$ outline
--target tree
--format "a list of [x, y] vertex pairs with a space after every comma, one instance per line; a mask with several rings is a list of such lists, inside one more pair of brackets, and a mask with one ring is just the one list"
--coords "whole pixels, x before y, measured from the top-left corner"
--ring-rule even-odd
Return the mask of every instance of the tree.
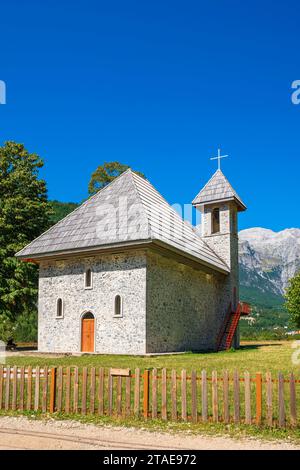
[[[113, 162], [106, 162], [101, 166], [98, 167], [94, 172], [91, 177], [88, 188], [89, 194], [92, 195], [96, 193], [101, 189], [114, 180], [118, 176], [128, 169], [129, 167], [128, 165], [124, 164], [115, 161]], [[141, 173], [136, 171], [137, 174], [144, 178], [145, 176]]]
[[294, 278], [290, 279], [288, 288], [287, 288], [285, 296], [286, 300], [285, 306], [290, 314], [291, 319], [295, 326], [300, 327], [300, 271]]
[[0, 314], [3, 314], [13, 322], [19, 315], [36, 310], [37, 296], [37, 281], [38, 277], [36, 265], [19, 261], [14, 255], [18, 251], [48, 228], [51, 209], [47, 201], [47, 194], [45, 181], [39, 178], [38, 173], [43, 164], [42, 160], [38, 155], [28, 152], [23, 145], [10, 141], [0, 148]]

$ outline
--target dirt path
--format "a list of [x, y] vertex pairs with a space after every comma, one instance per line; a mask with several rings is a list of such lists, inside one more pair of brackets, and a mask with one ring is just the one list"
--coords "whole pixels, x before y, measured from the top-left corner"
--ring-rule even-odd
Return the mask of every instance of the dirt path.
[[82, 424], [74, 421], [57, 421], [53, 420], [43, 421], [35, 421], [22, 417], [0, 417], [0, 449], [47, 449], [51, 450], [62, 449], [78, 450], [82, 449], [103, 450], [135, 450], [139, 449], [154, 450], [185, 450], [189, 449], [196, 450], [239, 449], [262, 450], [300, 450], [300, 447], [286, 442], [265, 442], [254, 439], [235, 440], [230, 438], [222, 437], [198, 436], [183, 434], [173, 434], [153, 432], [131, 428], [109, 427], [110, 426], [100, 427]]

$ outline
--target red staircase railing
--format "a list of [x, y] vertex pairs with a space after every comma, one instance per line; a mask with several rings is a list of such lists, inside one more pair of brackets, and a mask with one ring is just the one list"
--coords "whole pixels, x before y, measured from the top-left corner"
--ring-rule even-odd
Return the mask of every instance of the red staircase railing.
[[231, 301], [230, 303], [223, 322], [218, 335], [217, 340], [216, 348], [217, 350], [218, 351], [222, 349], [222, 345], [226, 331], [229, 326], [231, 320], [232, 310], [232, 306]]
[[251, 311], [250, 305], [244, 302], [239, 302], [237, 309], [234, 312], [232, 309], [232, 305], [230, 302], [228, 310], [225, 316], [224, 321], [221, 327], [217, 339], [216, 346], [217, 352], [223, 349], [227, 350], [231, 348], [233, 339], [240, 319], [241, 315], [249, 315]]
[[241, 305], [239, 302], [236, 312], [233, 312], [232, 317], [231, 323], [229, 329], [225, 342], [225, 348], [226, 350], [230, 349], [232, 344], [233, 338], [235, 334], [241, 314]]

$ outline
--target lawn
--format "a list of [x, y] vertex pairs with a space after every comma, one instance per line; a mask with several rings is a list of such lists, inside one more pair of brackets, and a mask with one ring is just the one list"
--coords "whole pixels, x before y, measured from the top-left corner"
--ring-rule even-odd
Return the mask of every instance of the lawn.
[[147, 368], [151, 369], [155, 367], [159, 369], [164, 367], [177, 370], [186, 369], [189, 371], [206, 369], [209, 373], [214, 370], [220, 372], [226, 369], [231, 372], [236, 369], [242, 372], [247, 370], [252, 374], [269, 371], [276, 373], [280, 371], [286, 374], [293, 371], [298, 376], [300, 369], [300, 365], [293, 364], [292, 359], [292, 354], [297, 350], [292, 348], [293, 342], [287, 341], [266, 341], [243, 343], [240, 350], [215, 353], [189, 353], [172, 355], [152, 356], [145, 357], [139, 356], [111, 355], [93, 355], [71, 356], [47, 357], [47, 355], [33, 356], [11, 356], [6, 358], [7, 365], [56, 366], [76, 366], [119, 367], [123, 368], [128, 367], [133, 370], [137, 367], [143, 369]]

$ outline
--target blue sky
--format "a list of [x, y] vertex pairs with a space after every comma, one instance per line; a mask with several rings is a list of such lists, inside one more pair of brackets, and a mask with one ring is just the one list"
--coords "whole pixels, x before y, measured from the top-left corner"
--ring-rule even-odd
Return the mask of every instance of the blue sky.
[[7, 84], [7, 105], [0, 105], [0, 143], [9, 140], [23, 142], [30, 151], [40, 154], [46, 160], [42, 175], [47, 181], [50, 198], [65, 201], [80, 201], [87, 196], [87, 186], [91, 173], [105, 161], [119, 160], [144, 173], [170, 203], [189, 203], [216, 169], [216, 163], [209, 160], [219, 146], [231, 157], [223, 161], [222, 170], [248, 206], [248, 211], [240, 216], [240, 228], [260, 226], [276, 230], [299, 226], [300, 122], [300, 107], [291, 103], [291, 83], [300, 78], [299, 33], [300, 4], [296, 1], [178, 1], [154, 0], [150, 2], [132, 1], [54, 1], [50, 2], [11, 0], [1, 4], [0, 31], [1, 47], [0, 78]]

